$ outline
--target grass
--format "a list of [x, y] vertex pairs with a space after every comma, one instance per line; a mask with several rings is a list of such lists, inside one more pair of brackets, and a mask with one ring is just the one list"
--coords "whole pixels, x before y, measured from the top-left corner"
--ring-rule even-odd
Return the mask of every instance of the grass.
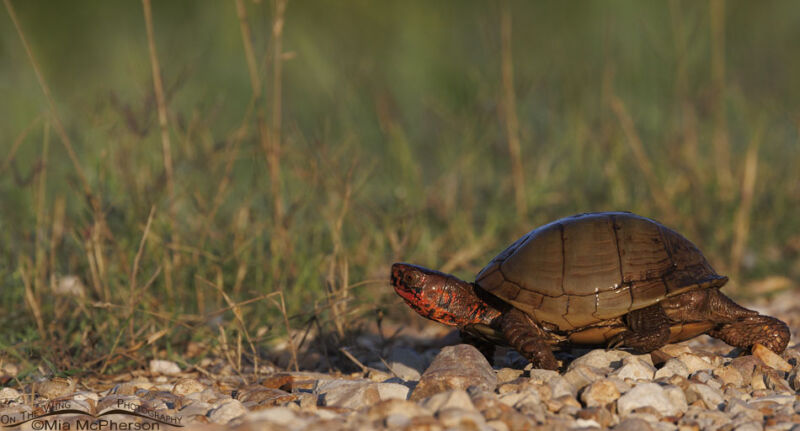
[[3, 360], [23, 365], [22, 379], [43, 374], [110, 373], [146, 365], [147, 359], [169, 357], [191, 365], [208, 355], [226, 357], [238, 371], [282, 343], [294, 354], [282, 366], [297, 367], [309, 340], [302, 335], [324, 333], [328, 352], [339, 352], [351, 332], [383, 315], [398, 320], [413, 318], [387, 287], [388, 267], [394, 261], [411, 261], [470, 278], [497, 252], [534, 226], [577, 212], [625, 209], [655, 218], [681, 231], [698, 244], [719, 271], [733, 276], [728, 292], [747, 297], [747, 283], [773, 275], [800, 277], [799, 132], [800, 60], [793, 55], [800, 9], [794, 3], [668, 2], [503, 3], [457, 2], [346, 3], [266, 1], [208, 2], [89, 2], [67, 6], [48, 2], [4, 0], [0, 72], [5, 114], [0, 119], [0, 336]]

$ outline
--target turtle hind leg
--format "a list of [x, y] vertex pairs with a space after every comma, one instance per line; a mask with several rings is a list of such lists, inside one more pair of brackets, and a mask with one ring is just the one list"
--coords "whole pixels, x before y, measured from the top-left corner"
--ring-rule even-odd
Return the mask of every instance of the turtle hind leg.
[[740, 306], [719, 291], [716, 290], [709, 292], [710, 297], [708, 302], [709, 312], [717, 326], [708, 333], [712, 337], [718, 338], [730, 345], [750, 350], [754, 344], [759, 343], [777, 353], [783, 352], [789, 343], [790, 335], [788, 326], [781, 320], [768, 316], [761, 315], [754, 311]]
[[548, 336], [531, 318], [521, 311], [517, 309], [511, 309], [504, 314], [500, 323], [503, 334], [510, 346], [531, 362], [534, 367], [554, 370], [558, 370], [558, 364], [550, 346], [547, 341]]
[[665, 345], [669, 341], [670, 333], [670, 321], [660, 304], [655, 304], [648, 307], [632, 311], [627, 314], [625, 318], [628, 330], [622, 332], [613, 337], [608, 343], [608, 347], [612, 349], [620, 347], [629, 347], [644, 353], [655, 350]]

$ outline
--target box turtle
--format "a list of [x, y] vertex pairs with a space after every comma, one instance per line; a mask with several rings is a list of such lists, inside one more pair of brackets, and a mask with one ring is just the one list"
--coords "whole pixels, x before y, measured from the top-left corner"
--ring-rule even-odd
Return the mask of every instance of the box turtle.
[[395, 263], [391, 270], [391, 282], [397, 294], [420, 315], [438, 322], [459, 327], [463, 338], [478, 347], [491, 359], [495, 345], [509, 345], [539, 368], [558, 369], [553, 350], [575, 345], [606, 345], [612, 348], [626, 347], [647, 353], [669, 343], [681, 341], [706, 333], [733, 346], [749, 349], [757, 342], [780, 354], [785, 349], [790, 337], [788, 327], [782, 321], [739, 306], [719, 290], [729, 279], [716, 273], [695, 245], [678, 233], [653, 220], [627, 212], [604, 212], [582, 214], [558, 220], [533, 230], [500, 253], [478, 274], [473, 284], [448, 274], [405, 263]]

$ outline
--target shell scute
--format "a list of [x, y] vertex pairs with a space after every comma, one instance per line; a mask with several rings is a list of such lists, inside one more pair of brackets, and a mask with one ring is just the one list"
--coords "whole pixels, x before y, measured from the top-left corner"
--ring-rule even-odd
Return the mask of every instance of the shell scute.
[[476, 281], [480, 287], [532, 316], [538, 322], [552, 324], [562, 331], [568, 331], [618, 317], [688, 290], [722, 286], [728, 279], [717, 274], [694, 244], [676, 232], [650, 219], [625, 212], [583, 214], [561, 219], [531, 231], [502, 252], [479, 273]]

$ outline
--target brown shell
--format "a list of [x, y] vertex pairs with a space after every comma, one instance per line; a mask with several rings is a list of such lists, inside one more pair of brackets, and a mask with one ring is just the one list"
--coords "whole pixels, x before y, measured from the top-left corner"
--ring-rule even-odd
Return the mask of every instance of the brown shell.
[[693, 289], [719, 287], [727, 281], [727, 277], [718, 275], [695, 245], [678, 233], [650, 219], [625, 212], [585, 213], [561, 219], [531, 231], [498, 255], [477, 275], [476, 282], [480, 287], [527, 313], [543, 326], [566, 332], [621, 316], [631, 311], [649, 306], [663, 299]]

